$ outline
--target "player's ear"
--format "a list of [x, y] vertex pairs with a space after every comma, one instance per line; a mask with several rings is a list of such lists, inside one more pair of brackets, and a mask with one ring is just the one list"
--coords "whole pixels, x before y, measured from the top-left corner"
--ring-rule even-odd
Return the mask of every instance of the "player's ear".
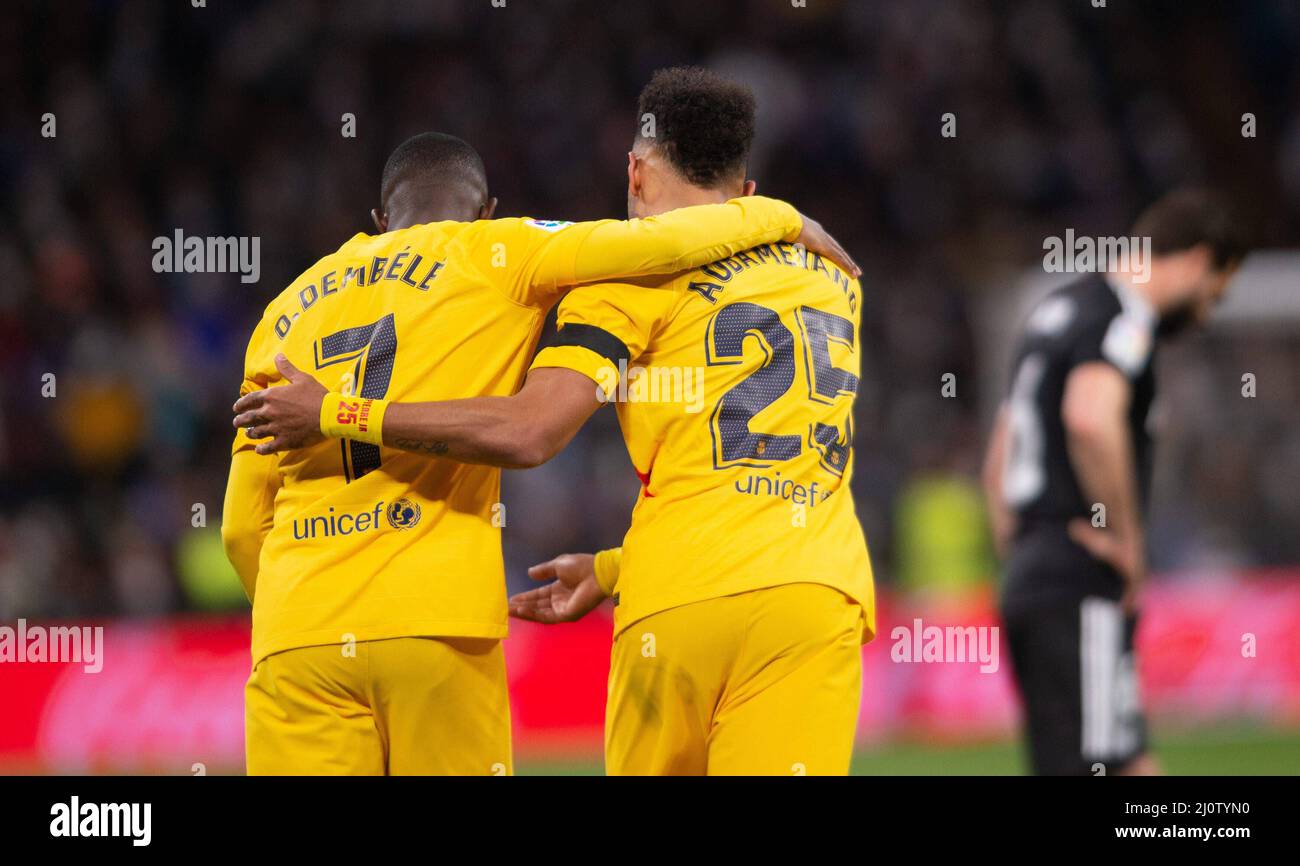
[[478, 219], [492, 219], [498, 204], [498, 199], [495, 197], [490, 197], [484, 205], [480, 209]]
[[744, 180], [742, 196], [751, 196], [756, 195], [757, 182], [751, 179]]
[[628, 151], [628, 191], [630, 196], [639, 197], [641, 184], [641, 180], [637, 157], [633, 151]]
[[1212, 249], [1208, 243], [1201, 243], [1194, 246], [1191, 250], [1192, 256], [1196, 267], [1208, 273], [1213, 270], [1213, 253]]
[[378, 232], [382, 234], [387, 232], [388, 221], [388, 217], [386, 213], [380, 214], [377, 209], [372, 208], [370, 212], [372, 217], [372, 220]]

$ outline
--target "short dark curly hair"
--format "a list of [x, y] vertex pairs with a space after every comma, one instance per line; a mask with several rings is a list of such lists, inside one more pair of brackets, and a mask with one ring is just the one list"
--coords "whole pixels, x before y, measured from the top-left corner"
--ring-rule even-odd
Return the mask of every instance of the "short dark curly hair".
[[411, 181], [426, 185], [461, 185], [486, 199], [488, 187], [483, 161], [475, 149], [464, 140], [449, 134], [426, 131], [402, 142], [390, 155], [384, 167], [381, 179], [381, 209], [387, 209], [389, 199], [400, 182]]
[[1145, 209], [1134, 224], [1133, 233], [1136, 237], [1150, 237], [1152, 251], [1156, 256], [1180, 252], [1202, 244], [1209, 248], [1214, 268], [1220, 270], [1236, 265], [1245, 257], [1252, 245], [1251, 232], [1241, 221], [1233, 205], [1222, 191], [1201, 187], [1181, 187], [1169, 192]]
[[[706, 69], [684, 66], [658, 70], [641, 92], [638, 100], [637, 141], [651, 143], [691, 184], [711, 189], [738, 175], [743, 178], [755, 131], [756, 100], [749, 88]], [[648, 114], [653, 120], [653, 136], [646, 135], [649, 124]]]

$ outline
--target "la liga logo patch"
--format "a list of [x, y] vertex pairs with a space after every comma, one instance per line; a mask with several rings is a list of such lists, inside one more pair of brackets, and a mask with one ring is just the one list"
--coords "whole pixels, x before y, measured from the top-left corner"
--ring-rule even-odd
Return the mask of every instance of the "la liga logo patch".
[[545, 231], [552, 232], [558, 231], [573, 224], [571, 221], [526, 219], [525, 224]]

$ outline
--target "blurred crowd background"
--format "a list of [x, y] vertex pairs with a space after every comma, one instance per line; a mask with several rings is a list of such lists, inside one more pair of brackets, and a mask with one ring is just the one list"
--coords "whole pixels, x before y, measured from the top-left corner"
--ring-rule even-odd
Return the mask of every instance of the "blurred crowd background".
[[[1122, 235], [1142, 205], [1178, 182], [1215, 182], [1239, 196], [1266, 247], [1300, 246], [1300, 5], [1289, 0], [1112, 2], [1100, 10], [1086, 0], [934, 0], [654, 2], [440, 0], [436, 2], [139, 2], [15, 3], [0, 34], [0, 365], [0, 620], [239, 607], [243, 598], [220, 549], [219, 523], [243, 348], [262, 307], [302, 270], [369, 224], [384, 158], [405, 136], [431, 128], [456, 133], [481, 149], [501, 214], [585, 220], [625, 214], [625, 154], [634, 130], [634, 97], [656, 67], [705, 64], [751, 83], [760, 99], [760, 132], [750, 171], [762, 192], [789, 199], [827, 225], [864, 265], [863, 370], [857, 421], [855, 496], [881, 583], [913, 588], [987, 584], [995, 579], [977, 483], [984, 434], [1004, 376], [991, 367], [987, 321], [1013, 316], [1015, 288], [1040, 261], [1045, 235]], [[1154, 565], [1168, 572], [1300, 564], [1300, 330], [1293, 321], [1267, 331], [1212, 332], [1173, 349], [1162, 371], [1168, 415], [1153, 515]], [[506, 550], [512, 585], [523, 585], [526, 565], [566, 550], [589, 550], [619, 542], [638, 486], [608, 409], [551, 465], [506, 475]], [[261, 281], [246, 286], [236, 274], [157, 274], [151, 269], [154, 237], [187, 234], [261, 238]], [[1253, 400], [1237, 399], [1244, 369], [1270, 384]], [[940, 137], [941, 115], [956, 115], [957, 137]], [[957, 396], [941, 396], [943, 374], [956, 375]], [[1257, 136], [1242, 137], [1244, 112], [1256, 115]], [[356, 116], [356, 137], [341, 136], [343, 114]], [[44, 114], [56, 116], [56, 137], [41, 136]]]

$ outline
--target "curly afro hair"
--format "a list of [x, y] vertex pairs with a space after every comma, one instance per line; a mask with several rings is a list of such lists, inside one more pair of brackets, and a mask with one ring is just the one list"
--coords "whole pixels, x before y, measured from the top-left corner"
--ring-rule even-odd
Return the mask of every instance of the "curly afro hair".
[[[756, 100], [749, 88], [700, 67], [675, 67], [657, 71], [640, 94], [638, 102], [638, 141], [649, 141], [692, 184], [705, 188], [713, 188], [744, 173], [755, 130]], [[647, 114], [653, 118], [653, 136], [645, 136]]]

